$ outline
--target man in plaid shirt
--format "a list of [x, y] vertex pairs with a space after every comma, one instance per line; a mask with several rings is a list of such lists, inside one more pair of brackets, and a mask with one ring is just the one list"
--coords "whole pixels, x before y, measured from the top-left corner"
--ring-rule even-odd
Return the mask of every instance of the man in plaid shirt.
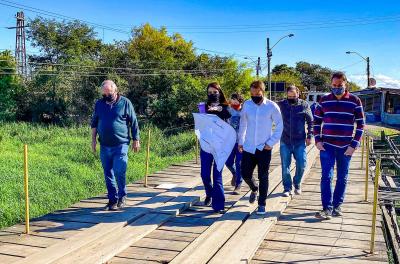
[[[351, 158], [356, 148], [360, 145], [360, 141], [363, 133], [364, 125], [364, 114], [362, 105], [360, 99], [346, 90], [347, 79], [344, 73], [337, 72], [332, 75], [331, 82], [331, 93], [322, 97], [315, 110], [314, 117], [314, 133], [316, 146], [320, 151], [320, 158], [322, 170], [321, 185], [321, 197], [323, 210], [316, 213], [316, 217], [325, 220], [331, 219], [332, 216], [343, 216], [341, 208], [344, 199], [348, 176], [348, 172]], [[335, 162], [337, 167], [337, 179], [335, 188], [332, 194], [332, 182]], [[356, 124], [356, 129], [354, 133], [354, 124]]]

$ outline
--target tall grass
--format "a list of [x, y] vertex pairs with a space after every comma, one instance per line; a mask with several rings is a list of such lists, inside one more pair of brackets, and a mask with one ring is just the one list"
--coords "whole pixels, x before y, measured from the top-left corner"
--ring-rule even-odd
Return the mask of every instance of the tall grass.
[[[91, 144], [90, 127], [74, 127], [64, 128], [52, 126], [49, 127], [24, 123], [0, 123], [0, 228], [11, 225], [24, 220], [23, 163], [23, 145], [28, 143], [29, 153], [29, 180], [31, 217], [37, 217], [59, 209], [65, 208], [80, 200], [106, 192], [99, 154], [95, 155], [91, 152]], [[194, 149], [195, 139], [192, 131], [188, 131], [169, 136], [158, 129], [151, 127], [151, 142], [150, 171], [153, 172], [167, 167], [173, 163], [182, 162], [194, 158]], [[145, 169], [145, 147], [147, 143], [147, 132], [150, 127], [145, 127], [141, 132], [142, 150], [138, 153], [129, 152], [129, 162], [127, 174], [127, 182], [132, 182], [143, 177]]]

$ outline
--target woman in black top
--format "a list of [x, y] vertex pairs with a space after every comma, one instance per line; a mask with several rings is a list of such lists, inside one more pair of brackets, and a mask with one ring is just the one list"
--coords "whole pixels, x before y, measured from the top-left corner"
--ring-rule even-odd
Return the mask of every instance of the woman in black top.
[[[211, 206], [215, 212], [222, 212], [224, 209], [224, 203], [225, 201], [223, 184], [222, 179], [222, 170], [218, 171], [216, 163], [214, 161], [213, 155], [204, 151], [201, 149], [200, 153], [201, 165], [201, 175], [203, 183], [205, 188], [206, 194], [206, 198], [204, 202], [206, 206]], [[221, 118], [222, 120], [227, 121], [231, 116], [228, 110], [228, 104], [219, 84], [215, 82], [208, 84], [207, 89], [208, 98], [206, 108], [206, 112], [209, 114], [214, 114]], [[211, 169], [213, 169], [213, 181], [211, 181]]]

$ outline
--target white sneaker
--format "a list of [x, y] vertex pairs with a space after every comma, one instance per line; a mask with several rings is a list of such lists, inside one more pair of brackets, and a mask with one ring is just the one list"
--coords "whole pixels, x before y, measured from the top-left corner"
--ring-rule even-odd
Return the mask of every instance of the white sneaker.
[[291, 195], [291, 191], [287, 191], [283, 193], [283, 196], [286, 197], [290, 197]]
[[301, 195], [302, 194], [302, 190], [299, 188], [300, 189], [295, 189], [294, 193], [297, 195]]

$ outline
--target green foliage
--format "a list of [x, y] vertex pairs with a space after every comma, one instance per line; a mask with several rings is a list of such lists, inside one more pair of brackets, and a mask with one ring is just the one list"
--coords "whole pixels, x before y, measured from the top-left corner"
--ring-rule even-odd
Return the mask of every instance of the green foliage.
[[[272, 74], [271, 79], [274, 81], [282, 81], [294, 84], [304, 91], [304, 86], [309, 90], [324, 91], [328, 92], [330, 87], [331, 81], [331, 76], [334, 71], [326, 67], [317, 64], [313, 64], [303, 61], [299, 61], [301, 62], [297, 62], [295, 67], [290, 67], [285, 64], [276, 65], [272, 70]], [[354, 83], [348, 81], [348, 89], [351, 91], [359, 90], [361, 88]]]
[[6, 121], [15, 120], [18, 110], [18, 101], [22, 93], [22, 88], [21, 81], [15, 74], [16, 70], [15, 69], [16, 66], [14, 57], [12, 56], [10, 51], [4, 51], [0, 53], [0, 121]]
[[[90, 145], [90, 127], [76, 127], [64, 128], [23, 123], [0, 123], [0, 228], [24, 221], [23, 162], [23, 143], [28, 144], [29, 154], [29, 173], [31, 212], [31, 217], [37, 217], [59, 209], [65, 208], [82, 199], [92, 197], [106, 192], [102, 170], [98, 154], [94, 156], [91, 152]], [[150, 172], [158, 171], [172, 164], [194, 159], [195, 138], [192, 131], [179, 131], [179, 134], [168, 136], [160, 130], [154, 127], [146, 127], [142, 132], [142, 147], [147, 145], [147, 129], [152, 129], [151, 141]], [[145, 170], [145, 153], [143, 149], [138, 153], [129, 152], [129, 164], [127, 174], [127, 182], [132, 182], [143, 177]]]

